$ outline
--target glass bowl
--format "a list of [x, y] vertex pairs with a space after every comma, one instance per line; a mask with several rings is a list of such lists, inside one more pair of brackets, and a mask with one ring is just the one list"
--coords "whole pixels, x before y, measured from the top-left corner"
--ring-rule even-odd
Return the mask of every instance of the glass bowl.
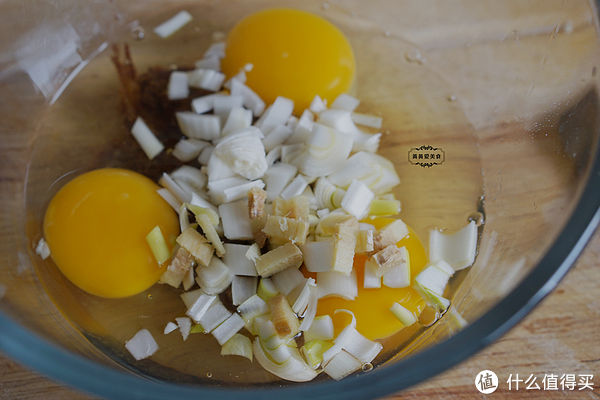
[[[259, 0], [142, 2], [68, 1], [3, 1], [0, 47], [1, 224], [0, 265], [0, 350], [16, 360], [52, 378], [91, 393], [111, 398], [181, 398], [200, 395], [212, 398], [261, 398], [273, 394], [295, 398], [371, 398], [397, 391], [452, 367], [502, 335], [551, 291], [568, 270], [599, 223], [600, 179], [597, 63], [600, 58], [596, 8], [586, 1], [558, 2], [405, 1], [273, 1]], [[357, 60], [357, 78], [352, 93], [361, 99], [360, 111], [378, 113], [384, 120], [381, 154], [393, 161], [402, 181], [395, 193], [402, 203], [402, 217], [423, 238], [431, 228], [457, 229], [473, 218], [481, 224], [477, 258], [473, 267], [458, 274], [451, 282], [452, 310], [428, 330], [417, 326], [385, 340], [388, 351], [372, 371], [356, 374], [339, 382], [323, 379], [303, 384], [287, 384], [242, 360], [222, 359], [210, 338], [194, 338], [193, 344], [177, 345], [175, 338], [160, 337], [161, 352], [151, 359], [135, 363], [124, 351], [123, 342], [144, 326], [157, 333], [173, 313], [174, 291], [159, 285], [125, 300], [102, 300], [83, 293], [64, 278], [50, 260], [42, 261], [35, 253], [45, 206], [60, 186], [79, 173], [106, 165], [133, 168], [153, 178], [170, 166], [166, 155], [158, 164], [147, 161], [130, 136], [127, 109], [123, 109], [122, 86], [111, 59], [127, 45], [139, 80], [159, 82], [170, 68], [191, 66], [214, 39], [223, 35], [244, 15], [272, 6], [300, 8], [321, 15], [336, 24], [351, 41]], [[193, 14], [194, 20], [168, 39], [160, 39], [150, 29], [183, 8]], [[148, 100], [138, 112], [150, 120], [167, 112], [149, 92], [143, 92]], [[160, 134], [169, 146], [178, 138], [173, 124], [164, 123]], [[433, 152], [442, 156], [431, 163], [411, 156]]]

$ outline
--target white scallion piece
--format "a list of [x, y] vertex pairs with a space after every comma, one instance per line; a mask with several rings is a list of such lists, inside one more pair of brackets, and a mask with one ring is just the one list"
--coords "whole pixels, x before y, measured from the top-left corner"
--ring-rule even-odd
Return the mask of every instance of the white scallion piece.
[[196, 69], [187, 73], [188, 75], [188, 85], [192, 87], [212, 91], [218, 91], [222, 86], [226, 76], [222, 73], [211, 69]]
[[202, 114], [213, 110], [214, 104], [214, 99], [223, 95], [215, 94], [211, 94], [203, 96], [194, 99], [191, 103], [191, 107], [194, 112], [198, 114]]
[[[186, 165], [183, 165], [178, 168], [170, 173], [170, 176], [177, 181], [183, 181], [187, 183], [199, 191], [203, 189], [206, 184], [207, 179], [206, 176], [200, 169]], [[188, 141], [200, 142], [195, 140], [190, 140]], [[202, 142], [206, 145], [209, 145], [205, 142]]]
[[427, 266], [424, 270], [419, 273], [415, 279], [416, 283], [434, 293], [440, 296], [442, 296], [449, 279], [450, 279], [454, 272], [453, 268], [449, 264], [442, 260], [441, 260]]
[[159, 348], [151, 333], [146, 329], [141, 329], [129, 340], [125, 344], [126, 349], [131, 353], [134, 358], [138, 361], [144, 359], [153, 355]]
[[201, 289], [195, 291], [182, 294], [181, 296], [184, 301], [189, 303], [194, 296], [184, 296], [193, 293], [196, 299], [189, 304], [186, 314], [196, 322], [200, 321], [204, 315], [213, 303], [217, 300], [216, 296], [212, 296], [204, 293]]
[[298, 382], [304, 382], [312, 380], [317, 376], [317, 372], [310, 367], [301, 357], [299, 354], [293, 355], [285, 361], [281, 363], [277, 363], [273, 361], [265, 354], [259, 338], [255, 338], [253, 345], [254, 355], [259, 364], [265, 369], [280, 378], [291, 381]]
[[331, 272], [321, 272], [317, 273], [317, 280], [319, 291], [319, 299], [328, 296], [337, 296], [349, 300], [353, 300], [356, 298], [358, 290], [357, 283], [356, 271], [353, 270], [349, 275], [342, 273], [333, 271]]
[[155, 33], [162, 38], [168, 37], [192, 20], [192, 17], [190, 13], [184, 10], [178, 13], [169, 19], [153, 29]]
[[313, 340], [329, 340], [333, 339], [334, 333], [334, 328], [332, 319], [330, 315], [326, 314], [314, 318], [314, 319], [308, 330], [304, 331], [304, 338], [306, 342]]
[[362, 368], [362, 363], [357, 359], [348, 353], [344, 351], [340, 351], [331, 358], [328, 363], [325, 364], [323, 371], [332, 378], [336, 380], [340, 380], [357, 371]]
[[314, 126], [314, 115], [309, 109], [304, 110], [300, 118], [295, 125], [293, 133], [286, 143], [288, 144], [305, 143], [309, 139], [310, 135], [313, 130]]
[[396, 317], [405, 326], [409, 326], [415, 323], [417, 320], [416, 316], [410, 311], [408, 309], [397, 303], [393, 303], [393, 304], [390, 310]]
[[160, 142], [154, 134], [149, 128], [146, 124], [141, 117], [137, 117], [135, 122], [131, 129], [131, 133], [147, 156], [151, 160], [157, 156], [164, 149], [164, 145]]
[[374, 153], [378, 151], [382, 133], [373, 134], [369, 134], [361, 132], [355, 138], [353, 143], [352, 150], [354, 152], [366, 151], [369, 152]]
[[230, 202], [242, 199], [247, 199], [249, 191], [254, 188], [263, 189], [265, 186], [264, 182], [260, 179], [257, 180], [246, 182], [240, 185], [230, 187], [223, 190], [223, 195], [222, 202]]
[[319, 114], [318, 123], [328, 126], [335, 129], [348, 137], [348, 138], [355, 139], [362, 132], [356, 126], [352, 120], [350, 111], [338, 109], [328, 109]]
[[310, 111], [316, 114], [318, 114], [327, 109], [327, 107], [326, 100], [324, 100], [318, 95], [316, 95], [313, 99], [309, 107]]
[[198, 157], [198, 162], [202, 165], [207, 165], [214, 150], [214, 146], [210, 145], [208, 146], [207, 146], [203, 149]]
[[266, 184], [267, 199], [271, 201], [278, 197], [283, 190], [297, 173], [297, 168], [292, 165], [284, 163], [277, 163], [267, 169], [264, 175], [264, 179]]
[[308, 271], [317, 273], [322, 272], [327, 272], [332, 270], [333, 257], [334, 251], [334, 244], [332, 239], [328, 239], [321, 241], [308, 241], [303, 245], [301, 247], [303, 253], [305, 265]]
[[215, 206], [207, 200], [201, 196], [195, 193], [193, 193], [192, 198], [189, 204], [192, 206], [195, 206], [203, 208], [210, 209], [216, 212], [217, 210], [216, 206]]
[[219, 205], [218, 210], [222, 223], [225, 237], [230, 240], [249, 240], [253, 239], [253, 234], [251, 224], [248, 213], [248, 208], [247, 201], [241, 199], [240, 201], [229, 203]]
[[250, 339], [242, 334], [236, 333], [222, 346], [220, 355], [224, 356], [227, 355], [235, 355], [244, 357], [251, 361], [253, 360], [253, 356], [252, 343]]
[[225, 56], [225, 43], [223, 42], [215, 42], [210, 45], [203, 55], [204, 58], [215, 57], [220, 58], [224, 58]]
[[320, 207], [331, 210], [335, 210], [341, 206], [341, 202], [346, 192], [332, 184], [328, 179], [322, 177], [317, 180], [315, 187], [314, 193], [318, 203]]
[[371, 289], [372, 288], [381, 288], [381, 283], [382, 277], [377, 274], [377, 266], [373, 264], [369, 263], [365, 263], [364, 272], [363, 287]]
[[305, 147], [304, 143], [295, 143], [297, 144], [283, 145], [281, 148], [281, 161], [285, 163], [292, 164], [296, 164], [296, 163], [304, 153]]
[[[253, 182], [238, 176], [209, 181], [208, 185], [209, 193], [213, 202], [217, 204], [228, 203], [227, 199], [232, 199], [238, 196], [238, 198], [234, 200], [238, 200], [246, 196], [250, 188], [255, 187]], [[257, 180], [258, 184], [257, 187], [264, 186], [261, 180]], [[228, 196], [225, 192], [229, 190]]]
[[159, 184], [165, 188], [181, 203], [186, 203], [192, 200], [192, 194], [184, 190], [180, 185], [175, 182], [169, 174], [163, 173], [159, 180]]
[[332, 184], [342, 187], [348, 187], [354, 179], [362, 181], [376, 194], [386, 193], [401, 182], [396, 173], [393, 164], [385, 158], [369, 152], [358, 152], [346, 160], [337, 171], [327, 177]]
[[399, 264], [394, 266], [383, 274], [383, 285], [392, 288], [399, 288], [408, 287], [410, 284], [410, 261], [409, 254], [405, 246], [399, 249], [401, 256], [402, 262]]
[[167, 245], [159, 225], [156, 225], [146, 236], [146, 240], [158, 264], [162, 264], [170, 258], [170, 251]]
[[181, 203], [169, 190], [165, 188], [157, 189], [157, 193], [178, 213], [181, 206]]
[[301, 289], [292, 306], [292, 310], [299, 316], [303, 316], [309, 304], [311, 291], [311, 288], [316, 288], [316, 283], [313, 278], [305, 279], [305, 282]]
[[[180, 294], [180, 296], [185, 305], [188, 309], [192, 307], [196, 301], [200, 298], [201, 295], [206, 294], [200, 289], [196, 289], [196, 290]], [[209, 297], [213, 297], [215, 296], [211, 296]]]
[[270, 130], [263, 141], [264, 146], [266, 151], [269, 151], [278, 146], [284, 143], [291, 137], [292, 133], [291, 129], [284, 125], [277, 125]]
[[[261, 255], [261, 251], [260, 248], [257, 243], [253, 243], [253, 244], [249, 246], [245, 253], [245, 257], [252, 262], [252, 265], [255, 265], [257, 260]], [[242, 275], [244, 274], [239, 274]]]
[[233, 276], [233, 279], [231, 285], [232, 297], [232, 301], [233, 305], [238, 306], [251, 297], [256, 294], [257, 284], [257, 277], [241, 276]]
[[198, 157], [201, 152], [205, 147], [209, 145], [207, 142], [195, 139], [181, 139], [175, 146], [171, 154], [180, 161], [184, 162], [188, 162]]
[[260, 131], [252, 127], [240, 132], [227, 136], [220, 141], [215, 148], [215, 154], [225, 161], [234, 172], [250, 180], [254, 180], [262, 177], [267, 169], [267, 165], [265, 155], [265, 150], [260, 137]]
[[298, 175], [284, 188], [280, 194], [280, 198], [281, 197], [286, 200], [299, 195], [302, 194], [308, 185], [308, 183], [302, 175]]
[[237, 313], [233, 313], [231, 316], [217, 327], [211, 333], [216, 339], [220, 345], [224, 344], [236, 334], [241, 329], [244, 327], [244, 321]]
[[371, 202], [374, 197], [374, 193], [363, 183], [357, 180], [353, 180], [342, 200], [341, 205], [344, 210], [358, 219], [362, 219], [367, 215]]
[[277, 146], [267, 153], [266, 158], [267, 166], [270, 167], [277, 161], [281, 159], [281, 154], [282, 146]]
[[220, 117], [222, 121], [226, 120], [232, 110], [236, 108], [241, 108], [243, 103], [243, 99], [241, 96], [225, 95], [214, 97], [213, 102], [213, 109], [214, 113]]
[[240, 176], [235, 173], [224, 160], [214, 153], [211, 155], [206, 168], [207, 171], [208, 181], [211, 182], [234, 177], [240, 178]]
[[282, 294], [287, 295], [295, 288], [306, 281], [303, 275], [298, 268], [291, 267], [286, 269], [271, 276], [272, 280], [279, 292], [284, 293]]
[[252, 246], [232, 243], [225, 243], [224, 246], [226, 252], [223, 261], [230, 269], [233, 274], [245, 276], [258, 276], [253, 261], [246, 256]]
[[222, 135], [225, 136], [247, 128], [251, 125], [252, 119], [252, 112], [242, 107], [236, 107], [231, 110], [228, 116], [225, 124], [222, 131]]
[[303, 331], [307, 331], [312, 324], [316, 316], [318, 304], [318, 287], [314, 283], [314, 279], [312, 284], [310, 284], [309, 287], [308, 302], [307, 307], [303, 315], [303, 319], [298, 330]]
[[195, 65], [196, 69], [207, 69], [216, 71], [220, 71], [221, 69], [220, 62], [220, 58], [215, 56], [209, 56], [211, 57], [206, 57], [202, 59], [195, 62]]
[[334, 341], [334, 346], [325, 352], [323, 356], [325, 362], [330, 359], [336, 354], [342, 350], [346, 351], [362, 363], [370, 363], [379, 353], [383, 347], [381, 343], [374, 341], [368, 339], [358, 332], [352, 323], [344, 328], [344, 329]]
[[172, 322], [168, 322], [165, 327], [163, 332], [165, 335], [170, 333], [178, 329], [178, 325]]
[[187, 75], [185, 72], [174, 71], [170, 74], [167, 91], [167, 95], [169, 100], [178, 100], [187, 98], [189, 95], [189, 91]]
[[199, 139], [210, 141], [219, 137], [221, 129], [220, 120], [217, 116], [211, 115], [201, 115], [191, 112], [176, 112], [176, 119], [181, 130], [188, 138]]
[[318, 209], [316, 212], [318, 218], [321, 219], [329, 215], [330, 211], [328, 208], [324, 208], [322, 209]]
[[352, 119], [356, 124], [373, 128], [381, 129], [382, 125], [382, 118], [377, 116], [364, 114], [353, 112], [351, 115]]
[[267, 108], [260, 118], [256, 123], [257, 127], [264, 131], [267, 131], [273, 127], [284, 124], [287, 122], [292, 113], [294, 108], [294, 104], [292, 100], [280, 96], [276, 98], [273, 104]]
[[472, 265], [475, 259], [477, 242], [477, 227], [475, 222], [471, 221], [462, 229], [452, 234], [448, 234], [442, 233], [436, 230], [431, 230], [429, 238], [429, 257], [432, 263], [442, 260], [446, 262], [456, 271], [466, 268]]
[[217, 298], [208, 309], [199, 321], [195, 321], [200, 325], [204, 331], [204, 333], [208, 333], [217, 327], [231, 316], [232, 314], [222, 303], [218, 298]]
[[195, 282], [194, 268], [189, 268], [187, 272], [182, 281], [183, 287], [185, 291], [187, 291], [192, 288]]
[[176, 321], [183, 339], [183, 341], [186, 341], [189, 335], [191, 328], [192, 323], [190, 319], [186, 317], [179, 317], [174, 319], [176, 320]]
[[50, 255], [51, 253], [48, 245], [44, 238], [40, 238], [36, 246], [35, 251], [43, 260], [47, 259]]
[[265, 103], [258, 95], [242, 82], [236, 79], [232, 79], [231, 84], [231, 94], [235, 96], [241, 96], [243, 99], [243, 106], [251, 110], [254, 116], [260, 116], [263, 112], [265, 108]]
[[270, 278], [261, 278], [258, 286], [257, 293], [258, 296], [265, 301], [267, 301], [271, 298], [275, 296], [279, 293], [273, 282]]
[[339, 169], [349, 155], [352, 148], [352, 139], [336, 130], [320, 124], [315, 124], [314, 128], [307, 136], [305, 143], [305, 150], [300, 157], [297, 158], [296, 164], [301, 172], [308, 176], [318, 177], [325, 176]]
[[201, 288], [209, 295], [215, 295], [224, 291], [231, 283], [233, 276], [227, 266], [217, 257], [212, 257], [209, 266], [199, 266], [196, 270], [196, 281]]
[[347, 94], [340, 94], [334, 101], [331, 105], [331, 108], [344, 110], [352, 112], [357, 108], [360, 103], [360, 101], [356, 98]]
[[266, 314], [269, 310], [267, 303], [263, 299], [257, 295], [253, 295], [243, 302], [237, 309], [240, 314], [244, 320], [249, 321], [260, 315]]

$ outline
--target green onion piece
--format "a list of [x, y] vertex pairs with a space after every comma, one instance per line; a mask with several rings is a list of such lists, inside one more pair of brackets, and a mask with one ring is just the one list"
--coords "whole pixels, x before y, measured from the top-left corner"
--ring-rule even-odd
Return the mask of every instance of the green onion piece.
[[401, 305], [395, 302], [389, 310], [401, 321], [404, 326], [409, 326], [416, 322], [416, 316], [406, 308]]
[[370, 208], [369, 215], [382, 216], [397, 215], [400, 211], [400, 201], [396, 200], [374, 199], [371, 203]]
[[191, 327], [190, 332], [191, 333], [207, 333], [201, 324], [195, 324]]
[[320, 365], [323, 360], [323, 353], [333, 346], [332, 342], [317, 339], [305, 343], [301, 350], [308, 364], [314, 369], [315, 369]]
[[159, 226], [157, 225], [150, 231], [146, 237], [146, 240], [158, 264], [162, 264], [170, 258], [170, 252], [163, 235]]
[[216, 211], [209, 208], [202, 207], [192, 204], [186, 203], [186, 207], [197, 217], [201, 215], [205, 215], [208, 216], [210, 222], [213, 226], [217, 226], [219, 223], [219, 216]]
[[223, 345], [221, 349], [221, 355], [236, 355], [244, 357], [252, 361], [253, 357], [252, 343], [249, 338], [241, 334], [236, 333], [226, 342]]
[[274, 297], [279, 293], [277, 289], [270, 278], [262, 278], [259, 283], [257, 291], [258, 296], [265, 301], [267, 301], [273, 297]]

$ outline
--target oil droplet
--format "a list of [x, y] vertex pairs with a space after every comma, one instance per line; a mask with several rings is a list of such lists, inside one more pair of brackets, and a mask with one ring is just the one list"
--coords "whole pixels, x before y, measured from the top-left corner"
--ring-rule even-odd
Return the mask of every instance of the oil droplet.
[[455, 102], [457, 99], [458, 98], [454, 95], [449, 95], [447, 98], [448, 101], [451, 102]]
[[212, 378], [212, 376], [213, 376], [211, 372], [207, 372], [206, 375], [208, 378]]
[[324, 10], [328, 10], [330, 6], [329, 3], [325, 2], [323, 3], [322, 4], [322, 9]]
[[370, 363], [366, 363], [362, 365], [362, 371], [364, 372], [368, 372], [374, 369], [373, 365]]
[[419, 50], [415, 49], [405, 53], [405, 60], [411, 63], [424, 64], [425, 60], [424, 56], [421, 54]]
[[147, 299], [152, 300], [153, 296], [152, 298], [152, 294], [148, 294], [147, 297]]
[[140, 41], [138, 40], [143, 40], [145, 36], [145, 31], [143, 27], [138, 25], [132, 29], [131, 33], [134, 39]]

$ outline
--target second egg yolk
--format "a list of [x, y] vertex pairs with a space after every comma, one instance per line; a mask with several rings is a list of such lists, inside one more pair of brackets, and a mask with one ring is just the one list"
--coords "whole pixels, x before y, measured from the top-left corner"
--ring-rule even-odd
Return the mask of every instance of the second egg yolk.
[[[334, 314], [336, 309], [345, 309], [353, 312], [356, 318], [357, 330], [366, 337], [372, 340], [387, 338], [405, 327], [393, 314], [390, 309], [395, 302], [405, 307], [418, 318], [425, 306], [425, 302], [412, 286], [404, 288], [390, 288], [383, 285], [379, 288], [365, 289], [363, 286], [364, 266], [367, 256], [363, 255], [356, 255], [354, 261], [354, 269], [357, 273], [358, 293], [357, 297], [352, 301], [337, 297], [327, 297], [319, 300], [317, 315], [330, 315], [334, 323], [336, 337], [349, 322], [347, 314], [343, 313]], [[415, 232], [409, 228], [409, 234], [397, 243], [398, 248], [405, 246], [409, 254], [410, 262], [411, 282], [422, 271], [427, 262], [426, 252]], [[388, 218], [377, 218], [377, 219], [365, 221], [380, 229], [395, 220]]]
[[318, 95], [331, 102], [340, 94], [348, 91], [353, 83], [355, 72], [355, 61], [352, 49], [347, 39], [339, 29], [321, 17], [303, 11], [291, 9], [268, 9], [245, 17], [229, 33], [226, 45], [226, 54], [222, 64], [223, 72], [229, 77], [234, 76], [248, 64], [252, 65], [251, 71], [247, 72], [247, 85], [257, 92], [268, 105], [279, 96], [290, 98], [295, 102], [295, 112], [299, 113], [310, 105], [313, 98]]
[[145, 290], [157, 282], [164, 270], [157, 262], [146, 240], [146, 236], [155, 226], [159, 226], [168, 245], [172, 248], [179, 230], [178, 218], [175, 213], [157, 192], [158, 186], [142, 175], [128, 170], [105, 168], [82, 174], [63, 186], [52, 199], [47, 209], [44, 220], [44, 235], [50, 249], [52, 258], [63, 274], [74, 284], [88, 293], [109, 298], [117, 298], [133, 295]]

